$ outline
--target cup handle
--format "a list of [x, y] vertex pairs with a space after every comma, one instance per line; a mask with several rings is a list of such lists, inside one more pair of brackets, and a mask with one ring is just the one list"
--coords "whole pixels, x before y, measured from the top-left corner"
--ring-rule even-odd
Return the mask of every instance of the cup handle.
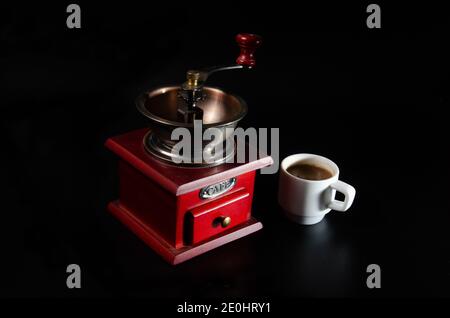
[[356, 192], [355, 188], [352, 186], [342, 181], [338, 180], [338, 181], [330, 185], [331, 188], [336, 190], [337, 191], [342, 193], [345, 197], [344, 201], [336, 200], [332, 197], [331, 200], [328, 204], [328, 208], [334, 210], [343, 212], [349, 209], [353, 202]]

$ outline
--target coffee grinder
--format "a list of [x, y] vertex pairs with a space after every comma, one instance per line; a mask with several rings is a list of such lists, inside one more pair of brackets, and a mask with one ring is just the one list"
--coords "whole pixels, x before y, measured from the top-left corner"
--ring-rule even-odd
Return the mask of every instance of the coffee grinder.
[[[260, 153], [256, 159], [238, 163], [234, 159], [234, 137], [227, 128], [234, 128], [247, 112], [246, 103], [239, 97], [205, 85], [206, 79], [215, 72], [234, 70], [249, 70], [255, 66], [254, 50], [261, 44], [261, 38], [253, 34], [238, 34], [235, 38], [241, 50], [235, 64], [187, 71], [186, 82], [181, 85], [157, 88], [140, 95], [136, 102], [137, 108], [149, 121], [149, 128], [139, 129], [106, 140], [106, 147], [119, 157], [118, 171], [119, 175], [119, 199], [108, 204], [108, 210], [156, 252], [171, 264], [177, 264], [261, 229], [263, 225], [251, 216], [251, 210], [256, 170], [272, 164], [272, 157]], [[174, 129], [182, 127], [194, 133], [194, 121], [201, 121], [203, 131], [212, 127], [222, 133], [213, 141], [202, 141], [202, 155], [173, 151], [178, 141], [170, 139]], [[222, 142], [223, 147], [211, 147]], [[210, 160], [203, 159], [205, 152]]]

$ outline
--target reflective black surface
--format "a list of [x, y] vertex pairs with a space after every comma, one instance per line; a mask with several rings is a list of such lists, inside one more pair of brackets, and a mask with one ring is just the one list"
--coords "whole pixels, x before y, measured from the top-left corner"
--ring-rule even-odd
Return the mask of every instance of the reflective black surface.
[[[448, 89], [448, 20], [438, 8], [383, 7], [382, 30], [368, 30], [365, 26], [365, 6], [292, 7], [261, 7], [256, 16], [250, 8], [233, 13], [216, 11], [205, 29], [188, 32], [194, 17], [214, 14], [204, 9], [176, 5], [155, 7], [155, 5], [97, 6], [82, 3], [82, 29], [70, 30], [65, 27], [65, 5], [16, 7], [6, 8], [0, 22], [2, 46], [1, 54], [0, 126], [2, 138], [0, 173], [2, 216], [0, 235], [2, 284], [1, 296], [32, 297], [101, 297], [105, 296], [184, 297], [192, 296], [221, 297], [269, 296], [274, 297], [448, 297], [450, 280], [449, 226]], [[331, 212], [321, 224], [308, 227], [293, 224], [282, 217], [276, 201], [278, 175], [257, 175], [253, 214], [265, 224], [262, 231], [175, 267], [169, 266], [105, 211], [106, 203], [118, 196], [116, 160], [102, 145], [108, 137], [146, 126], [146, 119], [135, 110], [134, 99], [150, 87], [182, 83], [187, 69], [219, 64], [235, 58], [237, 51], [234, 42], [235, 34], [242, 31], [262, 34], [264, 43], [257, 55], [258, 66], [251, 72], [216, 74], [208, 85], [218, 86], [243, 98], [248, 104], [248, 113], [241, 123], [243, 127], [280, 127], [280, 159], [292, 153], [308, 152], [324, 155], [339, 164], [342, 180], [353, 185], [358, 192], [353, 206], [347, 213]], [[66, 265], [78, 263], [82, 270], [82, 289], [73, 291], [66, 288]], [[381, 290], [371, 290], [366, 287], [367, 266], [374, 263], [382, 266]]]

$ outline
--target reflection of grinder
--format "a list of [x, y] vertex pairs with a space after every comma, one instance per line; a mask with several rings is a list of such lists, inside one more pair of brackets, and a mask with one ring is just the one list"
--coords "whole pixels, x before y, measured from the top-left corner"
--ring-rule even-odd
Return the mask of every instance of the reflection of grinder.
[[[248, 111], [245, 102], [238, 97], [204, 85], [206, 80], [212, 73], [227, 70], [252, 68], [255, 64], [254, 51], [261, 43], [261, 37], [251, 34], [239, 34], [236, 38], [242, 52], [234, 65], [216, 67], [198, 71], [187, 71], [187, 81], [180, 86], [163, 87], [146, 93], [137, 99], [137, 109], [150, 120], [150, 128], [130, 132], [107, 140], [106, 146], [119, 157], [120, 199], [110, 203], [107, 209], [171, 264], [177, 264], [195, 256], [261, 229], [262, 225], [251, 217], [251, 207], [256, 170], [273, 163], [272, 157], [260, 154], [259, 159], [238, 163], [231, 159], [235, 156], [232, 130]], [[202, 151], [199, 158], [195, 153], [185, 153], [173, 151], [178, 141], [170, 140], [173, 130], [180, 127], [186, 128], [194, 136], [195, 120], [201, 121], [203, 131], [209, 128], [216, 128], [220, 133], [212, 140], [202, 141]], [[214, 147], [219, 143], [223, 143], [222, 147]], [[206, 152], [209, 160], [203, 160]]]

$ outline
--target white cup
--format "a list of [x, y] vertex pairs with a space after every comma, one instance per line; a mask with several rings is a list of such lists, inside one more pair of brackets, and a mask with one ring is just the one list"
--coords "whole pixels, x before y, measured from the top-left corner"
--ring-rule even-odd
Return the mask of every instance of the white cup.
[[[279, 190], [278, 197], [279, 203], [283, 209], [286, 216], [291, 220], [298, 223], [308, 225], [315, 224], [321, 221], [327, 213], [333, 210], [344, 212], [348, 210], [352, 204], [356, 193], [355, 188], [348, 184], [339, 180], [339, 170], [337, 165], [332, 161], [322, 156], [311, 154], [296, 154], [287, 157], [282, 161], [279, 182]], [[300, 162], [317, 166], [332, 172], [332, 177], [321, 180], [311, 180], [300, 178], [289, 173], [287, 169], [291, 166]], [[341, 192], [345, 197], [344, 201], [335, 200], [336, 191]]]

